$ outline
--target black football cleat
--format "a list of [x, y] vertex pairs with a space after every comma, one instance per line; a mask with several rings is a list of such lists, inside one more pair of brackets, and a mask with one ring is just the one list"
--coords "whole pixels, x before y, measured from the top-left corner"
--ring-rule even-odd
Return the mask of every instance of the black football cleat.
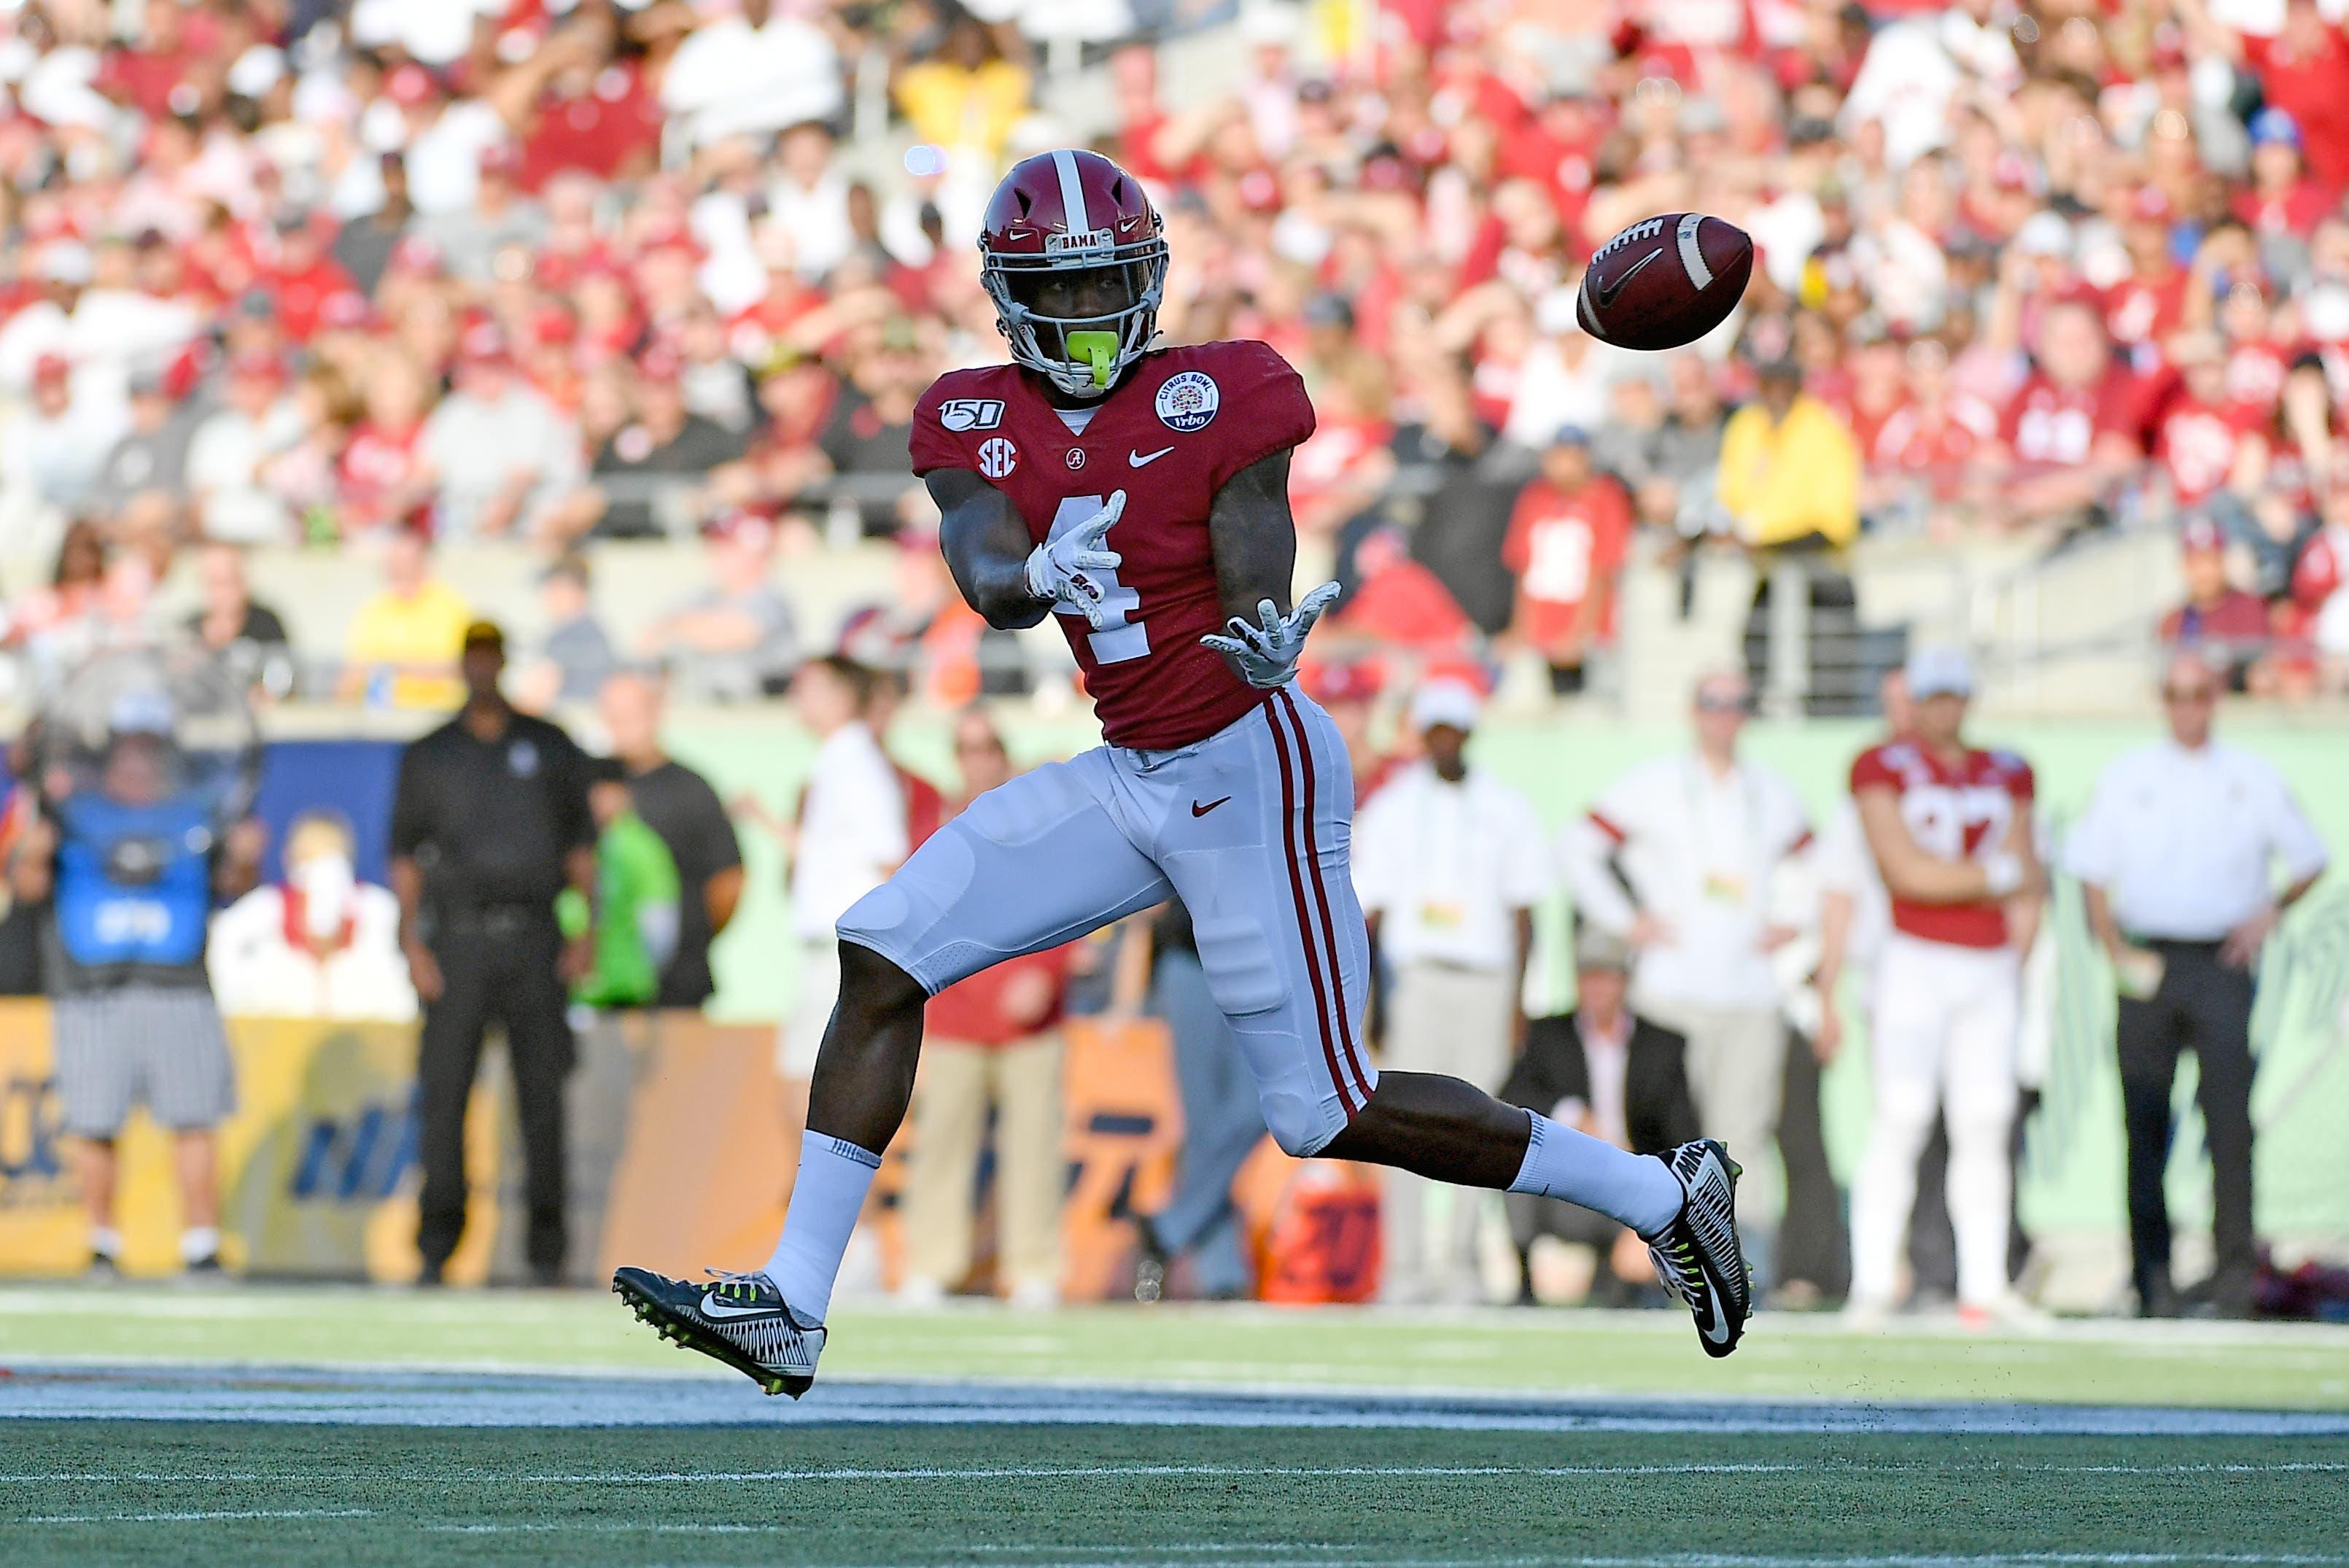
[[1704, 1352], [1716, 1358], [1730, 1355], [1739, 1343], [1751, 1310], [1751, 1279], [1737, 1232], [1733, 1210], [1735, 1182], [1743, 1173], [1719, 1141], [1705, 1139], [1684, 1144], [1661, 1158], [1682, 1185], [1684, 1196], [1681, 1211], [1661, 1235], [1650, 1239], [1650, 1251], [1661, 1282], [1692, 1310]]
[[804, 1323], [786, 1303], [772, 1281], [764, 1272], [733, 1273], [712, 1272], [713, 1282], [702, 1285], [633, 1266], [617, 1269], [611, 1286], [641, 1320], [651, 1324], [664, 1339], [707, 1355], [750, 1376], [769, 1396], [786, 1394], [796, 1399], [810, 1388], [826, 1334], [823, 1324]]

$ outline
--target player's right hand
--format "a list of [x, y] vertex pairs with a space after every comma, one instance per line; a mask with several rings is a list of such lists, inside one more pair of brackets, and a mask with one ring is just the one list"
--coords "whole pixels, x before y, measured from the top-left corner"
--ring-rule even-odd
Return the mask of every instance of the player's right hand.
[[1104, 535], [1120, 520], [1127, 493], [1122, 489], [1112, 493], [1102, 509], [1035, 546], [1025, 563], [1028, 591], [1040, 602], [1055, 605], [1067, 604], [1080, 610], [1093, 627], [1100, 628], [1106, 612], [1104, 607], [1112, 586], [1101, 576], [1120, 566], [1123, 556], [1106, 546]]

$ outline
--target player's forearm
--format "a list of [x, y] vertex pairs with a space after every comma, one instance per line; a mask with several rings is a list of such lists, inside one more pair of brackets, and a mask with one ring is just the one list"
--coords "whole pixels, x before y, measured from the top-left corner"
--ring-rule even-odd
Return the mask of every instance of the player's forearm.
[[1003, 630], [1023, 629], [1040, 624], [1050, 612], [1051, 605], [1034, 597], [1028, 586], [1024, 556], [1009, 562], [992, 556], [970, 558], [959, 563], [949, 555], [949, 566], [967, 602], [994, 628]]
[[947, 468], [926, 476], [927, 488], [940, 509], [940, 548], [958, 588], [970, 607], [996, 629], [1021, 629], [1040, 624], [1051, 610], [1050, 601], [1038, 598], [1028, 580], [1027, 561], [1033, 545], [1026, 526], [1008, 497], [968, 472]]

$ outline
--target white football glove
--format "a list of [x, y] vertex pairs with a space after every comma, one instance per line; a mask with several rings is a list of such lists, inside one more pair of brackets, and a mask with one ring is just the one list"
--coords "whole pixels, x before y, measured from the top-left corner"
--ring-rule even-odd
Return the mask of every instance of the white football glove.
[[1110, 587], [1099, 575], [1117, 568], [1123, 556], [1104, 545], [1104, 535], [1118, 522], [1126, 500], [1125, 491], [1118, 490], [1100, 511], [1034, 547], [1026, 562], [1026, 584], [1030, 594], [1039, 601], [1058, 605], [1066, 604], [1081, 611], [1097, 630], [1102, 624]]
[[1340, 593], [1340, 585], [1333, 580], [1307, 592], [1287, 618], [1279, 615], [1272, 599], [1262, 599], [1257, 607], [1261, 626], [1250, 626], [1244, 618], [1232, 617], [1227, 624], [1230, 636], [1210, 635], [1200, 638], [1201, 644], [1230, 657], [1249, 686], [1268, 690], [1286, 684], [1295, 677], [1307, 636], [1324, 610]]

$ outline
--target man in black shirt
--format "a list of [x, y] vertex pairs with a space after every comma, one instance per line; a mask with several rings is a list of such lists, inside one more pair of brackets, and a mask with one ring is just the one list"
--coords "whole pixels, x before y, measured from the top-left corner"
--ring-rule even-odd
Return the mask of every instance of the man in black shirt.
[[554, 902], [566, 883], [593, 898], [595, 826], [587, 805], [588, 760], [561, 728], [513, 711], [499, 689], [504, 659], [503, 637], [495, 625], [477, 621], [465, 631], [460, 662], [468, 700], [451, 721], [409, 746], [401, 760], [390, 827], [391, 879], [401, 906], [401, 941], [425, 1015], [420, 1047], [422, 1188], [419, 1235], [423, 1282], [436, 1284], [463, 1231], [466, 1198], [463, 1122], [486, 1025], [493, 1014], [504, 1026], [527, 1167], [528, 1262], [535, 1283], [558, 1283], [565, 1251], [563, 1089], [575, 1050], [565, 1015], [567, 984], [585, 971], [592, 957], [592, 932], [564, 943], [555, 921]]
[[634, 392], [635, 419], [618, 429], [594, 459], [591, 475], [602, 506], [591, 531], [600, 538], [658, 537], [664, 531], [659, 500], [664, 490], [697, 487], [710, 471], [742, 457], [745, 438], [688, 409], [681, 380], [682, 362], [673, 350], [658, 346], [646, 353], [638, 366]]
[[677, 950], [661, 973], [657, 1006], [698, 1009], [715, 991], [709, 950], [733, 917], [743, 888], [744, 871], [734, 828], [715, 790], [702, 775], [668, 757], [659, 745], [662, 694], [654, 678], [625, 670], [605, 681], [598, 701], [615, 757], [620, 762], [637, 813], [667, 846], [678, 874], [680, 919]]

